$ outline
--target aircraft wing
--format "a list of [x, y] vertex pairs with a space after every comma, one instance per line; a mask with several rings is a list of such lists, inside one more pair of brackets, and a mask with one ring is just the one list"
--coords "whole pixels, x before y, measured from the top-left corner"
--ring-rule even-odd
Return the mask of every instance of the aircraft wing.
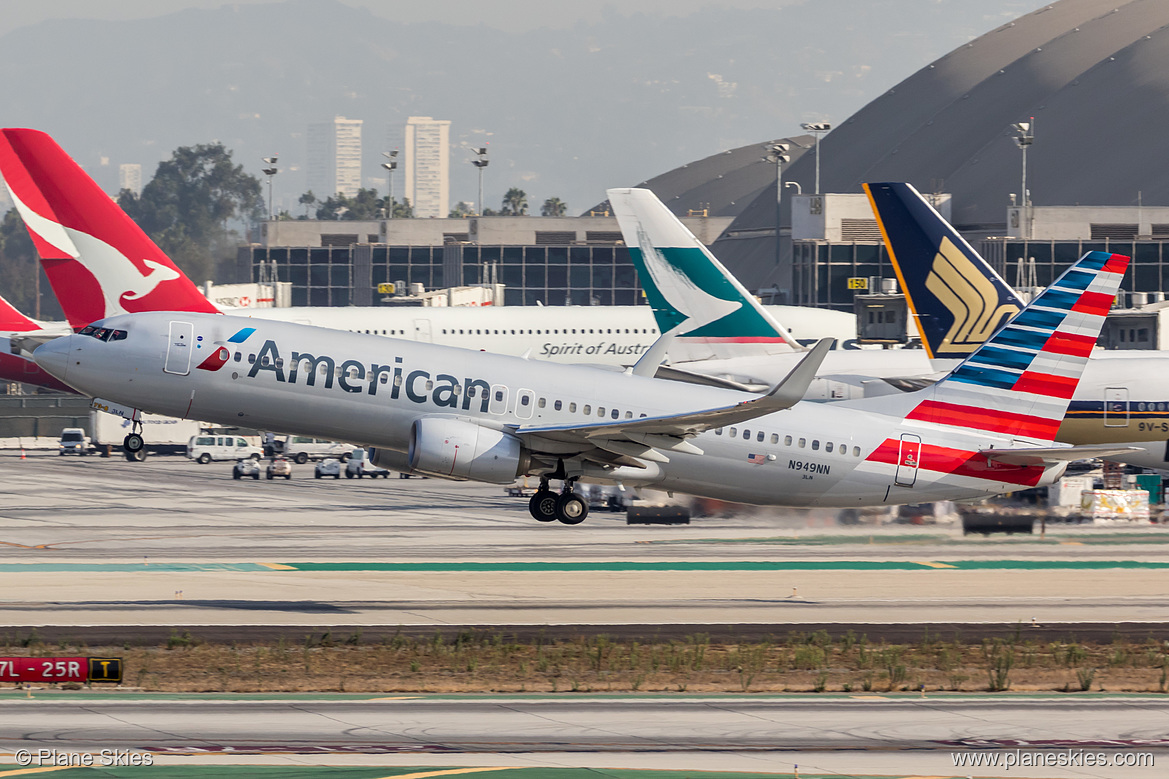
[[662, 416], [606, 421], [580, 425], [528, 425], [516, 427], [515, 434], [546, 437], [561, 441], [576, 441], [594, 446], [598, 440], [621, 439], [641, 443], [659, 437], [681, 440], [712, 429], [743, 422], [792, 407], [801, 400], [832, 344], [833, 339], [823, 339], [768, 393], [759, 397], [726, 406]]
[[1139, 448], [1112, 444], [1094, 444], [1064, 447], [1038, 448], [985, 449], [978, 453], [992, 460], [1006, 464], [1022, 466], [1040, 465], [1094, 458], [1111, 457], [1133, 452], [1143, 451]]

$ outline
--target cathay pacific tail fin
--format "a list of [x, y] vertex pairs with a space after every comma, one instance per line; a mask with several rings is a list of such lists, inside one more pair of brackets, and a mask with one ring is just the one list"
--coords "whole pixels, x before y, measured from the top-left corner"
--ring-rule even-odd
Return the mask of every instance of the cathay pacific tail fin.
[[787, 332], [649, 189], [608, 189], [607, 194], [647, 298], [654, 311], [660, 331], [677, 335], [669, 350], [671, 362], [685, 362], [702, 359], [785, 353], [804, 350]]

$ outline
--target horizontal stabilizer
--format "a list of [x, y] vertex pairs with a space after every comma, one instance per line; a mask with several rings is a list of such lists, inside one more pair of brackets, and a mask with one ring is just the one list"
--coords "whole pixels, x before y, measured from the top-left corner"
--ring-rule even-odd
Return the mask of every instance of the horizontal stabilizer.
[[983, 449], [979, 453], [989, 459], [1006, 464], [1021, 466], [1029, 466], [1107, 457], [1117, 457], [1132, 452], [1144, 451], [1140, 448], [1109, 444], [1096, 444], [1065, 447], [1037, 448]]

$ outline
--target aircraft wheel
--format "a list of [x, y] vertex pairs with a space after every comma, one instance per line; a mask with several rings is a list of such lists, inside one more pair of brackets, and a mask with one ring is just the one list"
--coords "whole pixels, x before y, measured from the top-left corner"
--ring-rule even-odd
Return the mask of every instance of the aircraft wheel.
[[556, 500], [556, 517], [562, 524], [573, 525], [580, 524], [588, 516], [588, 505], [586, 501], [574, 492], [569, 492], [560, 495]]
[[549, 490], [541, 490], [533, 494], [529, 501], [529, 510], [532, 516], [539, 521], [544, 522], [549, 522], [554, 521], [558, 518], [557, 513], [557, 495]]
[[141, 450], [144, 446], [144, 441], [141, 435], [136, 433], [132, 433], [125, 436], [123, 443], [124, 449], [130, 452], [135, 452]]

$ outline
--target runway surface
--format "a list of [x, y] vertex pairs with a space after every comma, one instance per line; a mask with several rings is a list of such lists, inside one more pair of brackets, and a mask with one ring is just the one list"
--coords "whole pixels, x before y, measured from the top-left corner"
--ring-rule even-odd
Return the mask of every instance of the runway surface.
[[[71, 750], [125, 749], [219, 760], [228, 752], [236, 762], [298, 754], [303, 761], [329, 762], [337, 756], [369, 756], [385, 765], [577, 765], [696, 768], [700, 765], [740, 771], [788, 771], [799, 761], [807, 773], [875, 774], [873, 767], [895, 763], [935, 772], [933, 776], [958, 776], [951, 753], [1080, 750], [1125, 755], [1148, 752], [1154, 761], [1169, 760], [1169, 707], [1156, 696], [1076, 699], [1035, 696], [994, 698], [897, 698], [869, 695], [814, 700], [764, 696], [656, 697], [443, 697], [239, 696], [208, 700], [195, 696], [49, 696], [30, 698], [0, 696], [0, 753], [68, 744]], [[1103, 768], [1021, 775], [1125, 778], [1156, 775], [1154, 769]]]
[[595, 513], [580, 527], [536, 523], [527, 513], [525, 500], [506, 497], [499, 487], [425, 480], [314, 480], [311, 465], [296, 466], [292, 481], [232, 481], [228, 462], [203, 466], [170, 456], [135, 465], [116, 458], [2, 455], [0, 462], [0, 626], [173, 625], [343, 626], [748, 624], [765, 625], [944, 623], [1025, 624], [1129, 622], [1161, 627], [1169, 617], [1169, 529], [1145, 528], [1053, 528], [1047, 538], [963, 538], [955, 527], [836, 528], [828, 513], [764, 510], [730, 518], [696, 518], [690, 526], [627, 526], [622, 515]]

